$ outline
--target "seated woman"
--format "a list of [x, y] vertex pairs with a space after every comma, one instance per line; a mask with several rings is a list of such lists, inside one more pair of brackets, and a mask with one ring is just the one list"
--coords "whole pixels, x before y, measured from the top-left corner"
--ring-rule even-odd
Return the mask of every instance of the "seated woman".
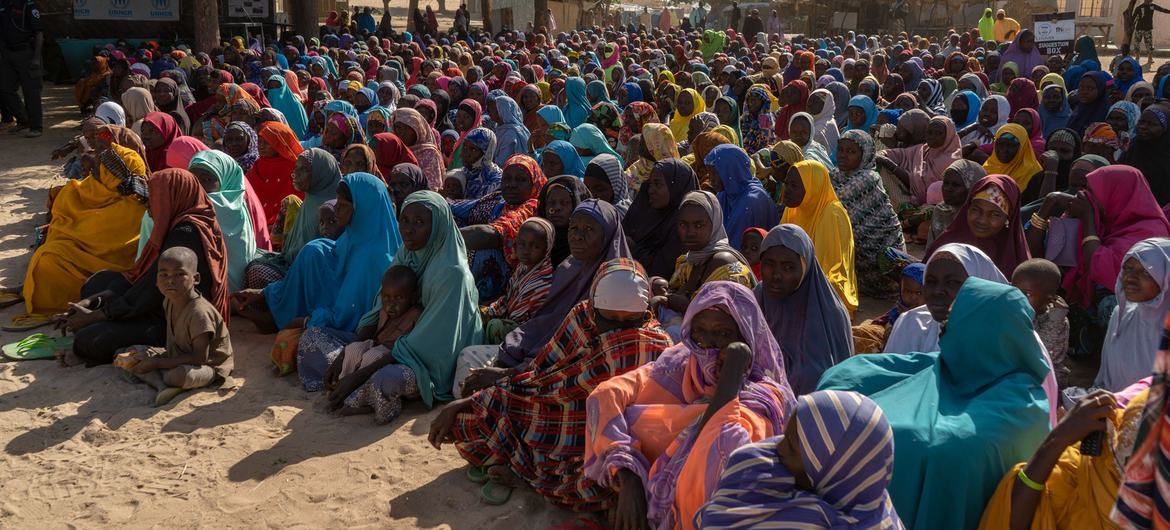
[[1040, 189], [1043, 182], [1044, 168], [1040, 163], [1029, 139], [1028, 131], [1018, 124], [1010, 123], [1002, 127], [996, 132], [992, 154], [982, 165], [989, 175], [1005, 175], [1011, 178], [1018, 187], [1019, 204], [1026, 204], [1039, 198]]
[[1019, 213], [1021, 206], [1018, 186], [1009, 176], [992, 174], [981, 179], [973, 185], [966, 203], [960, 208], [951, 224], [926, 250], [927, 259], [939, 248], [950, 243], [963, 243], [975, 246], [992, 259], [1005, 277], [1012, 274], [1017, 266], [1031, 257], [1024, 235]]
[[723, 223], [731, 246], [738, 248], [743, 231], [752, 227], [770, 227], [775, 225], [779, 217], [776, 205], [762, 185], [752, 174], [752, 161], [744, 150], [734, 145], [724, 144], [713, 148], [704, 159], [704, 164], [711, 169], [708, 176], [712, 189], [718, 193], [718, 200], [725, 216]]
[[438, 139], [432, 137], [432, 128], [425, 118], [416, 110], [409, 108], [399, 108], [393, 112], [393, 133], [401, 139], [414, 155], [427, 180], [428, 187], [431, 191], [441, 189], [446, 168], [442, 155], [437, 144]]
[[623, 226], [633, 255], [651, 276], [668, 277], [672, 274], [678, 258], [685, 251], [677, 228], [679, 208], [683, 200], [689, 193], [698, 189], [697, 177], [690, 165], [677, 158], [666, 158], [655, 163], [646, 182], [636, 193], [634, 200], [623, 221]]
[[931, 246], [936, 239], [950, 226], [956, 217], [958, 212], [966, 202], [971, 190], [979, 180], [987, 176], [986, 170], [979, 164], [970, 160], [962, 159], [951, 163], [944, 172], [940, 187], [942, 201], [930, 207], [930, 224], [927, 236], [927, 245]]
[[[410, 332], [396, 340], [390, 354], [393, 362], [381, 368], [359, 387], [337, 384], [330, 389], [329, 397], [334, 404], [344, 403], [351, 408], [372, 407], [377, 424], [387, 424], [400, 414], [403, 398], [420, 399], [429, 408], [437, 401], [453, 400], [452, 378], [457, 356], [462, 349], [481, 340], [482, 328], [474, 282], [466, 261], [466, 250], [445, 200], [435, 192], [419, 191], [408, 197], [401, 212], [402, 244], [393, 260], [396, 265], [405, 265], [414, 271], [420, 282], [422, 312]], [[362, 318], [357, 340], [372, 337], [375, 332], [379, 307]], [[338, 356], [347, 343], [333, 335], [327, 342], [330, 349], [320, 349], [330, 361]]]
[[996, 484], [1010, 466], [1023, 459], [1044, 439], [1049, 427], [1050, 406], [1055, 407], [1042, 387], [1052, 368], [1032, 330], [1032, 312], [1026, 297], [1016, 288], [971, 277], [960, 284], [939, 350], [929, 353], [861, 355], [846, 360], [825, 372], [817, 389], [855, 391], [872, 398], [885, 413], [893, 430], [895, 469], [888, 489], [896, 510], [908, 528], [975, 529]]
[[485, 342], [489, 344], [502, 343], [506, 334], [531, 318], [544, 304], [548, 296], [554, 272], [551, 262], [551, 252], [555, 237], [555, 228], [547, 220], [537, 217], [530, 217], [522, 223], [516, 235], [515, 254], [517, 265], [512, 271], [507, 288], [503, 295], [488, 305], [480, 307], [484, 321]]
[[591, 198], [588, 190], [581, 178], [570, 175], [563, 175], [550, 178], [540, 190], [538, 197], [538, 203], [535, 216], [550, 220], [557, 232], [552, 253], [552, 262], [555, 269], [571, 254], [568, 239], [571, 216], [579, 205], [585, 200]]
[[[501, 346], [489, 345], [467, 348], [460, 353], [455, 375], [455, 385], [463, 398], [502, 379], [525, 371], [536, 354], [549, 340], [559, 324], [574, 306], [588, 296], [588, 290], [601, 263], [617, 258], [630, 258], [616, 210], [609, 204], [591, 198], [580, 203], [570, 216], [568, 242], [571, 252], [563, 265], [557, 268], [545, 304], [529, 320], [506, 335]], [[575, 177], [561, 177], [578, 181]]]
[[228, 155], [220, 151], [210, 150], [197, 153], [191, 160], [189, 169], [199, 180], [216, 210], [216, 219], [228, 248], [229, 287], [232, 293], [244, 288], [245, 268], [258, 254], [254, 227], [267, 227], [263, 217], [263, 211], [251, 212], [245, 203], [244, 175], [238, 164]]
[[[470, 255], [471, 267], [480, 299], [487, 303], [499, 297], [504, 291], [512, 268], [518, 264], [515, 253], [516, 236], [521, 224], [537, 210], [539, 193], [547, 180], [534, 159], [525, 155], [513, 155], [506, 164], [499, 189], [476, 200], [460, 201], [451, 205], [452, 214], [455, 218]], [[476, 147], [472, 141], [465, 141], [461, 157], [465, 159], [464, 169], [473, 166], [488, 155]]]
[[471, 473], [490, 481], [480, 492], [485, 501], [498, 503], [501, 496], [493, 491], [497, 486], [509, 488], [525, 483], [553, 503], [580, 512], [597, 512], [613, 506], [613, 490], [601, 487], [583, 474], [586, 429], [585, 400], [599, 384], [653, 361], [672, 344], [648, 310], [649, 280], [635, 261], [619, 258], [602, 264], [592, 284], [588, 298], [576, 304], [556, 330], [548, 344], [540, 349], [527, 370], [503, 382], [447, 405], [431, 425], [429, 440], [436, 448], [452, 442], [472, 467]]
[[602, 487], [617, 490], [617, 520], [646, 523], [655, 528], [695, 529], [695, 515], [709, 499], [731, 453], [743, 445], [777, 435], [788, 420], [794, 399], [786, 380], [782, 355], [749, 289], [733, 282], [709, 282], [697, 293], [684, 318], [682, 341], [666, 350], [657, 360], [599, 385], [586, 400], [587, 422], [584, 474]]
[[830, 181], [828, 170], [820, 162], [805, 160], [791, 165], [783, 179], [782, 203], [785, 208], [780, 223], [797, 225], [803, 229], [812, 239], [819, 263], [849, 313], [855, 312], [859, 304], [857, 278], [855, 270], [853, 232], [848, 213], [838, 199]]
[[622, 166], [618, 157], [607, 153], [603, 153], [594, 157], [585, 168], [584, 181], [592, 196], [615, 206], [620, 215], [624, 218], [632, 201], [632, 196], [629, 192], [628, 183], [622, 171]]
[[1101, 353], [1101, 365], [1093, 385], [1111, 391], [1119, 391], [1148, 375], [1164, 333], [1165, 316], [1170, 308], [1170, 296], [1165, 295], [1170, 286], [1170, 238], [1153, 238], [1139, 241], [1126, 254], [1116, 283], [1117, 305], [1110, 318]]
[[760, 282], [753, 291], [772, 333], [783, 352], [789, 384], [797, 396], [814, 391], [823, 371], [854, 354], [849, 315], [822, 271], [815, 255], [813, 243], [803, 229], [795, 225], [780, 225], [770, 230], [760, 246]]
[[542, 171], [546, 174], [554, 177], [562, 175], [571, 175], [582, 179], [584, 175], [585, 166], [575, 147], [567, 141], [559, 140], [553, 140], [539, 154], [539, 159]]
[[687, 193], [679, 208], [677, 228], [684, 252], [677, 260], [674, 270], [668, 282], [661, 278], [654, 278], [654, 298], [651, 302], [665, 328], [677, 339], [681, 330], [682, 319], [693, 297], [703, 284], [713, 281], [732, 281], [750, 288], [755, 286], [756, 280], [748, 260], [729, 242], [720, 204], [713, 194], [704, 190]]
[[[907, 190], [906, 200], [915, 206], [920, 206], [926, 202], [927, 188], [934, 182], [942, 180], [944, 171], [955, 161], [961, 158], [961, 147], [952, 119], [942, 116], [935, 116], [928, 121], [923, 142], [914, 143], [905, 147], [885, 150], [878, 154], [875, 160], [877, 167], [889, 171], [896, 177], [903, 189]], [[901, 120], [899, 120], [899, 130], [903, 129]], [[895, 208], [903, 205], [896, 203]]]
[[702, 507], [696, 523], [703, 528], [741, 528], [755, 521], [764, 521], [782, 528], [903, 528], [887, 491], [892, 472], [894, 454], [893, 433], [885, 414], [871, 399], [855, 392], [820, 391], [798, 398], [782, 436], [746, 445], [732, 453], [709, 502]]
[[164, 299], [157, 286], [157, 258], [167, 249], [178, 246], [189, 248], [199, 257], [197, 270], [201, 279], [197, 287], [202, 297], [218, 309], [226, 321], [228, 314], [227, 248], [217, 222], [214, 207], [197, 178], [187, 170], [169, 169], [153, 174], [147, 183], [152, 217], [155, 221], [148, 241], [133, 267], [126, 272], [101, 271], [89, 278], [81, 289], [81, 300], [72, 306], [64, 320], [64, 328], [75, 333], [73, 353], [89, 366], [110, 363], [118, 350], [134, 345], [165, 346], [167, 334]]
[[497, 149], [497, 140], [495, 134], [489, 129], [479, 127], [468, 132], [463, 141], [461, 153], [462, 163], [461, 167], [448, 171], [445, 178], [457, 177], [463, 182], [464, 196], [467, 200], [479, 199], [499, 190], [502, 177], [502, 169], [494, 160]]
[[[1141, 171], [1128, 166], [1110, 165], [1087, 173], [1085, 191], [1075, 196], [1058, 192], [1050, 193], [1032, 221], [1027, 236], [1034, 252], [1045, 250], [1044, 240], [1062, 238], [1072, 241], [1078, 258], [1065, 273], [1063, 285], [1067, 302], [1079, 309], [1088, 312], [1094, 326], [1105, 329], [1115, 303], [1114, 289], [1121, 272], [1125, 256], [1136, 243], [1145, 239], [1170, 237], [1170, 225]], [[1069, 346], [1084, 350], [1096, 350], [1096, 345], [1086, 345], [1075, 329]], [[1058, 207], [1065, 210], [1064, 217], [1079, 221], [1079, 227], [1060, 222], [1053, 214]]]
[[337, 187], [336, 222], [346, 230], [337, 241], [321, 238], [310, 241], [297, 255], [285, 277], [260, 290], [250, 289], [234, 294], [234, 305], [239, 314], [255, 323], [262, 332], [271, 333], [279, 329], [306, 329], [299, 347], [301, 376], [308, 391], [320, 390], [320, 379], [330, 360], [320, 364], [311, 345], [315, 337], [324, 342], [329, 329], [351, 334], [356, 329], [359, 319], [370, 309], [382, 275], [401, 242], [386, 187], [380, 179], [367, 173], [354, 173], [344, 177]]
[[[1082, 398], [1047, 436], [1029, 460], [1018, 463], [1004, 475], [982, 514], [979, 530], [1020, 530], [1037, 529], [1068, 530], [1090, 528], [1117, 528], [1108, 522], [1113, 511], [1127, 462], [1137, 453], [1137, 436], [1142, 423], [1142, 413], [1150, 393], [1148, 389], [1141, 391], [1124, 406], [1120, 397], [1101, 389]], [[1102, 436], [1099, 454], [1084, 454], [1083, 440], [1094, 434]]]
[[78, 299], [83, 285], [94, 273], [103, 270], [122, 272], [130, 269], [134, 264], [140, 225], [149, 199], [146, 193], [147, 174], [144, 157], [132, 148], [117, 142], [117, 129], [132, 137], [128, 128], [100, 125], [95, 136], [96, 170], [81, 180], [72, 180], [65, 183], [52, 199], [45, 241], [36, 249], [29, 263], [21, 291], [25, 305], [26, 314], [15, 316], [4, 328], [10, 331], [24, 331], [52, 323], [52, 315], [67, 310], [69, 302]]
[[884, 298], [897, 291], [897, 286], [881, 268], [878, 260], [890, 247], [905, 252], [905, 241], [899, 220], [885, 192], [874, 162], [874, 141], [867, 132], [852, 130], [843, 134], [838, 141], [837, 159], [839, 168], [830, 175], [834, 190], [850, 218], [855, 247], [854, 252], [858, 286], [862, 295]]
[[292, 174], [298, 158], [304, 150], [299, 143], [296, 136], [288, 126], [279, 122], [264, 122], [257, 131], [258, 157], [245, 175], [263, 206], [264, 213], [267, 220], [272, 221], [279, 217], [283, 201], [291, 194], [303, 199], [303, 193], [296, 189]]
[[304, 195], [304, 200], [296, 206], [295, 219], [288, 220], [289, 208], [285, 207], [285, 224], [290, 227], [284, 233], [281, 252], [263, 252], [245, 268], [245, 288], [250, 289], [263, 289], [269, 284], [281, 279], [287, 274], [297, 255], [306, 244], [319, 237], [319, 210], [324, 203], [334, 199], [341, 176], [338, 164], [334, 157], [321, 148], [310, 148], [302, 152], [298, 157], [290, 178], [295, 189]]

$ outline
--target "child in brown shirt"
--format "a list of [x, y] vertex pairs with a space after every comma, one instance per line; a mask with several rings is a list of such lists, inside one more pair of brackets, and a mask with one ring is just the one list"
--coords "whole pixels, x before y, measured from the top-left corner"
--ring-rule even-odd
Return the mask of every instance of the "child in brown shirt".
[[232, 348], [227, 327], [222, 316], [214, 306], [202, 297], [196, 287], [200, 280], [197, 270], [197, 257], [191, 249], [184, 247], [172, 247], [163, 252], [158, 259], [157, 287], [165, 298], [164, 303], [167, 319], [167, 347], [133, 346], [115, 356], [114, 365], [125, 369], [130, 380], [144, 382], [159, 391], [155, 400], [155, 406], [162, 406], [185, 390], [204, 387], [224, 380], [233, 370]]

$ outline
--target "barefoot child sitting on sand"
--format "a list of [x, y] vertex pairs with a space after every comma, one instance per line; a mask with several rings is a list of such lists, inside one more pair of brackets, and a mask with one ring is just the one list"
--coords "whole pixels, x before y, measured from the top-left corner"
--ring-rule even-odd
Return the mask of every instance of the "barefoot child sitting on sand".
[[144, 382], [158, 390], [154, 406], [162, 406], [185, 390], [205, 387], [224, 380], [233, 370], [232, 348], [228, 329], [221, 314], [212, 304], [202, 297], [196, 287], [200, 281], [195, 253], [187, 247], [175, 246], [164, 251], [158, 259], [157, 287], [163, 296], [167, 323], [166, 347], [133, 346], [118, 354], [114, 360], [115, 366], [124, 369], [134, 382]]
[[397, 265], [389, 268], [383, 275], [380, 294], [381, 304], [377, 326], [359, 330], [359, 337], [370, 336], [374, 338], [351, 342], [331, 365], [325, 376], [325, 382], [331, 409], [343, 409], [339, 412], [346, 415], [370, 412], [369, 404], [361, 401], [353, 392], [366, 383], [373, 374], [385, 366], [396, 362], [391, 353], [396, 341], [411, 330], [422, 314], [419, 279], [408, 266]]

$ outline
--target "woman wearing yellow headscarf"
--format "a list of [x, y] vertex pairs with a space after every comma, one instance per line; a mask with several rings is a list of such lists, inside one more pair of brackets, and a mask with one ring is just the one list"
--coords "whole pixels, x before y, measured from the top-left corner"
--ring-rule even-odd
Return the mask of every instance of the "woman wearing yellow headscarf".
[[[1106, 393], [1088, 396], [1057, 425], [1029, 462], [1020, 463], [1006, 473], [987, 505], [978, 530], [1010, 529], [1014, 509], [1021, 510], [1021, 518], [1031, 511], [1029, 529], [1034, 530], [1100, 530], [1120, 528], [1109, 520], [1119, 492], [1122, 471], [1134, 449], [1134, 443], [1149, 392], [1148, 388], [1137, 394], [1124, 409], [1115, 408], [1115, 396]], [[1069, 433], [1073, 415], [1093, 413], [1102, 409], [1110, 409], [1106, 415], [1108, 426], [1099, 457], [1082, 454], [1079, 433]], [[1021, 472], [1039, 488], [1032, 488], [1021, 480]], [[1086, 400], [1098, 400], [1087, 405]]]
[[101, 270], [126, 271], [134, 265], [141, 220], [146, 210], [146, 166], [142, 157], [133, 150], [113, 142], [113, 130], [103, 126], [97, 134], [97, 174], [66, 183], [54, 198], [45, 242], [33, 254], [26, 274], [23, 291], [27, 314], [13, 318], [11, 329], [31, 329], [49, 322], [52, 315], [66, 310], [69, 303], [79, 300], [81, 287], [90, 276]]
[[828, 170], [824, 165], [816, 161], [804, 160], [792, 165], [787, 175], [780, 175], [784, 184], [781, 200], [785, 210], [779, 223], [799, 225], [812, 239], [817, 260], [825, 274], [851, 315], [856, 311], [859, 302], [854, 261], [854, 250], [853, 235], [849, 216], [832, 187]]
[[690, 119], [696, 115], [706, 110], [705, 101], [695, 89], [687, 88], [676, 97], [675, 110], [669, 125], [674, 137], [678, 139], [684, 139], [688, 138], [688, 134]]
[[[1038, 198], [1039, 188], [1032, 190], [1027, 189], [1034, 178], [1043, 172], [1043, 168], [1036, 158], [1028, 133], [1021, 125], [1010, 123], [1001, 127], [995, 135], [992, 154], [983, 165], [988, 175], [1000, 174], [1010, 176], [1016, 183], [1021, 191], [1021, 204], [1025, 204]], [[1034, 179], [1038, 184], [1043, 179]]]
[[648, 123], [643, 126], [642, 133], [642, 154], [637, 161], [628, 168], [630, 175], [635, 178], [638, 186], [647, 179], [656, 161], [671, 158], [680, 158], [678, 144], [671, 128], [664, 124], [658, 123]]

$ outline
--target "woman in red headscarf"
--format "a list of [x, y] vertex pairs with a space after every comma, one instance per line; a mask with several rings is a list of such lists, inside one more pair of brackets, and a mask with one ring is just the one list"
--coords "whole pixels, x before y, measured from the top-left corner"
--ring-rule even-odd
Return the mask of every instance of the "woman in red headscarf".
[[257, 132], [259, 157], [245, 176], [253, 189], [262, 206], [266, 219], [278, 219], [282, 202], [288, 195], [295, 195], [299, 198], [303, 198], [303, 193], [298, 191], [293, 184], [292, 174], [297, 158], [303, 150], [291, 128], [280, 122], [263, 122]]

